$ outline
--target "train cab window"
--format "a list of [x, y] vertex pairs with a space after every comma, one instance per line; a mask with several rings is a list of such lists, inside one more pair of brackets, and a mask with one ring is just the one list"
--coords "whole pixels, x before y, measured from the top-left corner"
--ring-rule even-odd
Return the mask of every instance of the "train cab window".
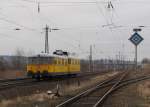
[[39, 58], [37, 57], [29, 57], [28, 60], [28, 64], [39, 64]]
[[48, 63], [52, 63], [53, 62], [53, 58], [52, 57], [48, 57]]

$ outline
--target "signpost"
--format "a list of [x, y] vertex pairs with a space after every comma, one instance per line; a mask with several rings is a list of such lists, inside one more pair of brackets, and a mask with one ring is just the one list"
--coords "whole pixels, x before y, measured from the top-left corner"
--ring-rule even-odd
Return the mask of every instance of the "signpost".
[[133, 29], [134, 33], [135, 32], [129, 39], [135, 46], [135, 66], [137, 70], [137, 46], [144, 40], [143, 37], [141, 37], [138, 33], [138, 31], [141, 31], [141, 29]]

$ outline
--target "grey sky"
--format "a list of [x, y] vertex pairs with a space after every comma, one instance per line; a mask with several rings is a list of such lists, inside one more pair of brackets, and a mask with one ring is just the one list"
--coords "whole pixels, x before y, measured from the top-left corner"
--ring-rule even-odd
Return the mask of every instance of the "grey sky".
[[[107, 8], [106, 0], [98, 0], [95, 4], [96, 0], [56, 0], [35, 0], [39, 2], [40, 2], [40, 13], [38, 13], [38, 7], [37, 3], [27, 1], [36, 1], [34, 0], [0, 0], [0, 54], [8, 54], [6, 55], [14, 54], [17, 48], [23, 48], [27, 53], [30, 52], [38, 53], [44, 50], [44, 36], [45, 36], [43, 28], [44, 28], [46, 24], [53, 28], [54, 26], [61, 29], [58, 31], [54, 31], [49, 33], [49, 42], [50, 52], [52, 52], [56, 49], [60, 49], [67, 50], [72, 52], [76, 52], [80, 56], [85, 58], [88, 56], [89, 48], [90, 44], [95, 45], [93, 51], [96, 58], [115, 58], [119, 51], [124, 54], [127, 58], [134, 59], [134, 46], [127, 39], [133, 34], [132, 29], [137, 26], [142, 25], [149, 26], [149, 27], [143, 29], [143, 31], [139, 33], [144, 37], [144, 41], [139, 45], [138, 49], [139, 59], [141, 59], [144, 57], [150, 57], [149, 53], [150, 51], [149, 46], [150, 36], [149, 38], [150, 31], [150, 11], [150, 0], [111, 0], [114, 7], [113, 11], [108, 10]], [[109, 27], [102, 27], [102, 26], [112, 22], [117, 26], [124, 26], [122, 27], [113, 29], [109, 29]], [[92, 3], [69, 3], [71, 2], [94, 2]], [[62, 2], [60, 3], [43, 3], [45, 2]], [[15, 31], [14, 28], [20, 28], [20, 31]], [[61, 3], [65, 1], [67, 3]]]

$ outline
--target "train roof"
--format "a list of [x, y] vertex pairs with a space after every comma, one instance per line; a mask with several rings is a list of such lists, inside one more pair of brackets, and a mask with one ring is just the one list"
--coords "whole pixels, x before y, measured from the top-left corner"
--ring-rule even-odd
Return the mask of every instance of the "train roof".
[[44, 53], [39, 53], [41, 54], [38, 54], [30, 56], [28, 57], [56, 57], [63, 58], [67, 58], [80, 59], [78, 57], [72, 56], [61, 55], [57, 55]]

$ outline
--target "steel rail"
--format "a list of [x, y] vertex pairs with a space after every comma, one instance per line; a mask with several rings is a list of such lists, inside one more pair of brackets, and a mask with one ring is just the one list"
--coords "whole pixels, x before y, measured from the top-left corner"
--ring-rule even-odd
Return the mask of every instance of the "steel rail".
[[66, 106], [71, 104], [76, 101], [82, 97], [89, 95], [89, 94], [98, 89], [104, 85], [115, 79], [116, 77], [120, 76], [120, 73], [116, 75], [106, 80], [105, 80], [97, 85], [97, 86], [91, 88], [79, 94], [78, 94], [75, 96], [60, 104], [55, 107], [66, 107]]
[[[112, 89], [110, 93], [106, 96], [105, 95], [105, 99], [108, 95], [112, 94], [112, 93], [120, 88], [129, 84], [136, 83], [136, 82], [148, 79], [150, 79], [150, 75], [146, 76], [138, 77], [136, 78], [123, 81], [118, 85]], [[92, 107], [98, 107], [103, 104], [104, 100], [104, 97], [102, 100], [102, 98]]]
[[22, 80], [30, 79], [32, 78], [23, 77], [25, 78], [20, 78], [8, 79], [0, 79], [0, 83], [5, 82], [15, 81]]
[[127, 76], [128, 72], [126, 72], [126, 73], [122, 75], [119, 79], [119, 81], [118, 81], [107, 91], [106, 92], [96, 103], [93, 107], [98, 107], [110, 93], [120, 84], [123, 79]]
[[[0, 83], [5, 82], [9, 82], [21, 80], [33, 79], [29, 77], [24, 77], [22, 78], [16, 78], [12, 79], [14, 78], [6, 79], [0, 79]], [[82, 73], [78, 73], [80, 74], [76, 77], [86, 76], [90, 75], [88, 76], [99, 74], [104, 74], [109, 72], [91, 72], [93, 73], [89, 72], [80, 72]], [[63, 77], [62, 76], [62, 78], [63, 78]]]
[[37, 81], [30, 79], [25, 79], [23, 80], [12, 81], [10, 82], [11, 81], [7, 82], [0, 83], [0, 90], [2, 90], [16, 86], [26, 85], [24, 84], [29, 83], [37, 82]]
[[[93, 88], [87, 90], [79, 94], [78, 94], [75, 96], [56, 106], [57, 107], [65, 107], [72, 104], [73, 103], [81, 98], [86, 96], [93, 92], [94, 91], [98, 89], [101, 89], [112, 85], [116, 84], [116, 81], [112, 81], [114, 82], [108, 82], [105, 84], [101, 84], [100, 86], [100, 84]], [[108, 95], [105, 95], [101, 100], [103, 101], [98, 101], [102, 103], [105, 98], [110, 94], [114, 91], [122, 87], [123, 86], [127, 85], [128, 84], [144, 80], [149, 79], [150, 79], [150, 75], [145, 75], [147, 76], [140, 76], [138, 77], [125, 80], [121, 79], [123, 80], [119, 79], [121, 80], [117, 83], [119, 85], [113, 86], [115, 87], [110, 90], [112, 91], [107, 92]], [[124, 75], [122, 78], [123, 78], [126, 76]], [[96, 106], [96, 105], [97, 104], [93, 105]], [[98, 103], [97, 106], [99, 105]]]
[[[15, 79], [8, 79], [0, 80], [0, 90], [1, 90], [13, 87], [17, 86], [21, 86], [27, 84], [28, 83], [32, 83], [39, 82], [37, 80], [30, 78], [19, 78]], [[80, 75], [76, 77], [78, 79], [84, 77], [92, 76], [95, 75], [100, 74], [104, 74], [104, 72], [100, 73], [97, 72], [93, 73], [84, 73], [86, 74], [83, 73]], [[47, 80], [57, 81], [59, 81], [54, 79], [58, 79], [61, 80], [59, 79], [65, 80], [70, 78], [66, 78], [62, 77], [61, 78], [55, 77], [57, 78], [51, 78]]]

